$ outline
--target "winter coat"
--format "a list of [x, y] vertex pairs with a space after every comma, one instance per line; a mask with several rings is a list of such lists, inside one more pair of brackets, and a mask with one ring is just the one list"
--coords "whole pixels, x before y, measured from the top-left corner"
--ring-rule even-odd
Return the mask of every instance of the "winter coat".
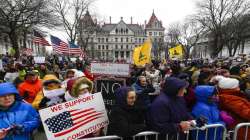
[[61, 88], [62, 92], [63, 90], [64, 92], [56, 93], [54, 94], [56, 95], [46, 95], [43, 93], [47, 91], [45, 91], [45, 87], [44, 83], [52, 81], [60, 83], [59, 79], [54, 75], [50, 74], [46, 75], [45, 75], [43, 79], [43, 89], [40, 91], [39, 91], [34, 100], [32, 103], [32, 106], [37, 109], [48, 107], [50, 106], [64, 102], [65, 102], [64, 96], [65, 94], [65, 90], [64, 88]]
[[183, 137], [185, 137], [179, 126], [180, 122], [183, 121], [187, 121], [192, 119], [192, 116], [188, 113], [185, 102], [184, 97], [181, 97], [177, 96], [178, 91], [182, 88], [186, 86], [187, 86], [185, 81], [179, 79], [177, 78], [171, 77], [166, 79], [164, 87], [162, 91], [163, 91], [154, 101], [151, 106], [148, 113], [148, 122], [150, 126], [153, 130], [158, 132], [162, 134], [169, 134], [170, 138], [176, 136], [176, 133], [180, 133], [180, 140], [186, 139]]
[[144, 87], [140, 85], [139, 80], [137, 80], [137, 82], [132, 85], [132, 87], [135, 91], [137, 96], [137, 99], [138, 103], [147, 107], [149, 107], [151, 104], [149, 93], [153, 93], [155, 90], [153, 86], [152, 85], [148, 85]]
[[[229, 126], [229, 129], [234, 129], [235, 127], [238, 123], [249, 122], [250, 120], [250, 102], [245, 98], [243, 98], [239, 90], [233, 89], [220, 89], [219, 92], [220, 101], [219, 103], [220, 109], [225, 111], [230, 115], [232, 116], [235, 121], [236, 122]], [[244, 139], [245, 129], [240, 129], [238, 135], [238, 139]], [[247, 136], [249, 137], [246, 139], [250, 139], [250, 135]], [[248, 130], [248, 134], [249, 134], [250, 134], [250, 130]]]
[[41, 80], [36, 80], [36, 82], [34, 83], [30, 83], [26, 81], [25, 81], [19, 85], [18, 90], [20, 94], [20, 96], [24, 98], [24, 100], [28, 102], [28, 103], [32, 103], [34, 100], [39, 91], [41, 91], [42, 87], [42, 83]]
[[[209, 103], [208, 101], [208, 97], [213, 96], [215, 89], [215, 87], [213, 86], [197, 86], [195, 90], [195, 94], [197, 101], [197, 102], [193, 108], [192, 113], [193, 116], [197, 119], [201, 117], [203, 117], [207, 118], [208, 124], [223, 124], [224, 126], [224, 122], [221, 120], [220, 116], [220, 112], [216, 103]], [[223, 131], [221, 128], [217, 129], [216, 134], [218, 135], [214, 136], [215, 129], [214, 128], [210, 128], [208, 131], [208, 140], [214, 140], [214, 137], [216, 137], [216, 140], [221, 140]], [[199, 136], [198, 140], [202, 140], [205, 139], [205, 131], [199, 131]], [[195, 137], [197, 132], [196, 131], [193, 133], [193, 137]]]
[[0, 84], [0, 96], [2, 96], [10, 93], [14, 93], [15, 95], [15, 102], [11, 107], [6, 110], [7, 109], [0, 109], [0, 129], [7, 128], [14, 124], [19, 126], [23, 129], [19, 131], [22, 133], [18, 134], [10, 134], [5, 137], [4, 140], [30, 140], [31, 138], [32, 131], [38, 127], [40, 123], [39, 116], [39, 115], [33, 107], [32, 109], [32, 106], [26, 103], [22, 102], [21, 98], [18, 93], [18, 92], [12, 84], [8, 83], [2, 83], [4, 84]]
[[145, 108], [141, 107], [140, 107], [136, 104], [133, 106], [128, 106], [127, 103], [126, 99], [127, 97], [127, 91], [126, 87], [121, 87], [123, 88], [118, 89], [115, 91], [116, 99], [116, 105], [112, 108], [111, 113], [109, 117], [110, 118], [110, 122], [108, 130], [108, 135], [116, 135], [127, 138], [145, 130], [146, 130], [145, 119]]

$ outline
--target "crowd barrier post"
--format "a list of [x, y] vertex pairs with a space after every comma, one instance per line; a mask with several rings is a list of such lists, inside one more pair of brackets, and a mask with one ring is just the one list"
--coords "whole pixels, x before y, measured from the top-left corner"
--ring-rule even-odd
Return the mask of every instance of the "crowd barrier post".
[[233, 140], [237, 140], [238, 133], [240, 128], [242, 128], [246, 127], [245, 134], [245, 139], [243, 140], [247, 140], [248, 135], [249, 135], [250, 135], [250, 134], [248, 134], [249, 127], [250, 127], [250, 123], [241, 123], [237, 125], [234, 130], [234, 135]]

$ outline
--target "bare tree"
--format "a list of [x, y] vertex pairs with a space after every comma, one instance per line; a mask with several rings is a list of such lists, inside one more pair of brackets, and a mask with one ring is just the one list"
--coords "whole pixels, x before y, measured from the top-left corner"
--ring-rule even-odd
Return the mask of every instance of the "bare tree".
[[78, 29], [81, 19], [87, 10], [91, 3], [92, 4], [94, 0], [71, 0], [73, 1], [65, 0], [54, 0], [54, 7], [57, 13], [60, 17], [61, 22], [63, 23], [63, 27], [66, 32], [72, 43], [76, 43], [77, 39]]
[[14, 48], [15, 52], [15, 57], [19, 58], [19, 46], [18, 41], [20, 37], [21, 34], [28, 29], [32, 27], [37, 25], [51, 27], [55, 25], [56, 21], [56, 16], [52, 14], [55, 13], [51, 10], [49, 5], [50, 1], [48, 0], [0, 0], [0, 24], [5, 28], [2, 33], [6, 33], [9, 37], [13, 48]]
[[191, 53], [192, 48], [196, 45], [199, 40], [201, 35], [203, 31], [203, 28], [198, 25], [198, 23], [192, 20], [186, 20], [188, 21], [183, 24], [180, 24], [178, 23], [171, 25], [169, 29], [168, 30], [168, 34], [167, 34], [172, 41], [171, 42], [177, 44], [171, 44], [174, 45], [179, 44], [183, 46], [184, 54], [185, 54], [185, 58], [189, 58]]
[[226, 43], [225, 34], [224, 34], [226, 30], [225, 25], [229, 24], [227, 23], [232, 23], [232, 19], [233, 21], [236, 16], [243, 15], [248, 12], [249, 6], [247, 5], [249, 5], [247, 0], [202, 0], [201, 2], [197, 3], [198, 10], [195, 19], [200, 22], [209, 33], [209, 45], [212, 52], [211, 57], [216, 57], [221, 50], [222, 50]]

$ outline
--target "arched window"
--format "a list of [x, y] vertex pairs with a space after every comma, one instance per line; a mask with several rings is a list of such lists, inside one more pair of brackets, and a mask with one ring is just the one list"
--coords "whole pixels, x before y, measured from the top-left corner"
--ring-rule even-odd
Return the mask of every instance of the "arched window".
[[118, 34], [118, 29], [115, 30], [116, 34]]
[[126, 34], [128, 34], [128, 29], [126, 29]]

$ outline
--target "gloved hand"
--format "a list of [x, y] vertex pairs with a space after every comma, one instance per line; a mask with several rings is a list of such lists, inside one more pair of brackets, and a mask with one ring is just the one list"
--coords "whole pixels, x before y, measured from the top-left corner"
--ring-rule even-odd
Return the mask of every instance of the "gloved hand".
[[51, 101], [50, 100], [49, 98], [45, 97], [44, 97], [39, 104], [39, 108], [42, 108], [47, 107], [47, 102]]
[[234, 123], [235, 121], [227, 112], [223, 111], [221, 111], [220, 114], [220, 116], [224, 123], [225, 121], [226, 125], [230, 125]]
[[11, 126], [8, 131], [8, 136], [15, 135], [19, 135], [23, 133], [24, 133], [24, 126], [22, 125], [15, 124]]
[[201, 116], [195, 120], [196, 122], [196, 126], [198, 127], [202, 127], [206, 125], [208, 121], [208, 119], [206, 117], [202, 116]]

